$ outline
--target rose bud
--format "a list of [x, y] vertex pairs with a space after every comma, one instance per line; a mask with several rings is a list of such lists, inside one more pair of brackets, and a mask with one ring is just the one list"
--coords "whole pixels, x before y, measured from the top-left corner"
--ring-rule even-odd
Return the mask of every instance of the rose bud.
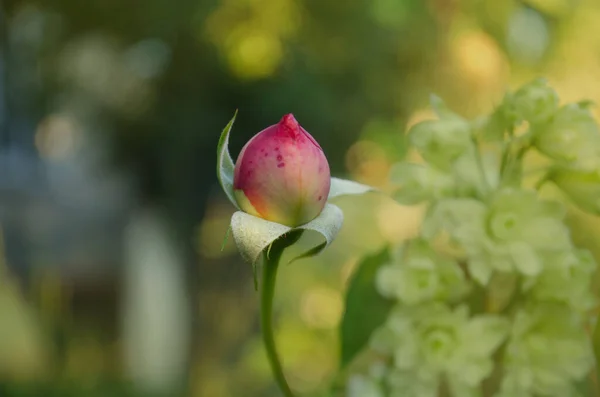
[[326, 158], [321, 148], [311, 135], [299, 125], [292, 114], [286, 114], [278, 124], [270, 126], [257, 134], [242, 148], [235, 165], [233, 186], [236, 200], [242, 210], [252, 215], [274, 222], [293, 227], [307, 223], [317, 217], [324, 208], [330, 189], [330, 169]]

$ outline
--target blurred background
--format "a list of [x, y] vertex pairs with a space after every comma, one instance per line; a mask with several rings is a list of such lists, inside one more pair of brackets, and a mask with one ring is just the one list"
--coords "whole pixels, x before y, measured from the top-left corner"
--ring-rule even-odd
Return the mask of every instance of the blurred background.
[[[497, 104], [507, 88], [543, 74], [564, 100], [600, 99], [600, 2], [595, 0], [128, 0], [2, 0], [0, 11], [0, 396], [154, 396], [233, 397], [277, 396], [260, 340], [257, 306], [251, 267], [241, 260], [231, 240], [222, 245], [233, 209], [216, 182], [216, 144], [222, 128], [239, 108], [231, 140], [233, 158], [250, 137], [290, 111], [323, 146], [334, 174], [384, 188], [390, 165], [405, 157], [404, 134], [406, 127], [431, 115], [427, 100], [432, 91], [443, 97], [453, 109], [469, 117], [484, 113]], [[312, 397], [334, 377], [338, 353], [336, 328], [342, 315], [345, 284], [360, 256], [415, 233], [421, 211], [372, 195], [338, 200], [347, 217], [341, 236], [323, 255], [282, 268], [276, 302], [278, 340], [292, 388]], [[592, 232], [600, 227], [599, 220], [571, 211], [577, 242], [590, 247], [599, 246]]]

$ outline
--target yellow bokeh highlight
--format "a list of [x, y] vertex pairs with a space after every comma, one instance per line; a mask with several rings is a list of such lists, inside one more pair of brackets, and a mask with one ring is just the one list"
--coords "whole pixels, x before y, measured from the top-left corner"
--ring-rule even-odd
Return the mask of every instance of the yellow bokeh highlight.
[[446, 71], [449, 83], [453, 91], [461, 96], [461, 110], [468, 115], [474, 115], [486, 111], [499, 102], [508, 84], [510, 67], [506, 57], [495, 40], [486, 33], [480, 30], [467, 30], [454, 36], [449, 44], [450, 58], [450, 65]]
[[305, 292], [301, 298], [300, 307], [300, 315], [302, 320], [308, 325], [313, 328], [332, 329], [336, 327], [341, 319], [343, 308], [343, 304], [342, 297], [339, 291], [331, 288], [321, 286], [312, 288]]
[[381, 187], [386, 185], [391, 163], [387, 157], [383, 148], [374, 142], [366, 141], [358, 141], [350, 147], [346, 154], [346, 166], [353, 178], [360, 182], [374, 186]]
[[424, 215], [425, 209], [423, 206], [402, 206], [391, 200], [381, 201], [377, 209], [377, 224], [383, 238], [388, 242], [397, 243], [410, 238], [417, 237], [419, 230], [421, 221]]
[[246, 78], [259, 78], [266, 77], [274, 73], [279, 65], [283, 56], [282, 44], [277, 36], [259, 31], [246, 34], [234, 41], [228, 50], [228, 57], [231, 68], [238, 76]]
[[408, 118], [406, 125], [406, 130], [407, 132], [415, 125], [423, 121], [437, 119], [437, 116], [431, 108], [432, 107], [428, 107], [424, 109], [418, 109], [411, 113]]
[[[575, 9], [568, 23], [564, 26], [561, 38], [555, 45], [555, 55], [549, 63], [546, 74], [550, 83], [557, 91], [563, 102], [577, 101], [586, 98], [600, 104], [600, 81], [597, 77], [600, 73], [600, 60], [595, 51], [591, 51], [590, 48], [600, 48], [600, 25], [598, 21], [600, 17], [600, 2], [586, 1], [590, 6]], [[598, 112], [597, 107], [593, 107], [591, 111]]]
[[453, 53], [456, 62], [461, 72], [471, 80], [478, 83], [493, 83], [500, 75], [505, 74], [502, 54], [496, 42], [488, 35], [480, 31], [473, 31], [461, 35], [456, 38], [453, 43]]
[[302, 18], [302, 13], [296, 2], [291, 0], [229, 0], [224, 2], [207, 18], [205, 26], [205, 32], [209, 38], [217, 47], [226, 60], [231, 71], [238, 77], [245, 80], [252, 80], [267, 77], [274, 74], [283, 61], [285, 50], [285, 40], [293, 37], [300, 25]]

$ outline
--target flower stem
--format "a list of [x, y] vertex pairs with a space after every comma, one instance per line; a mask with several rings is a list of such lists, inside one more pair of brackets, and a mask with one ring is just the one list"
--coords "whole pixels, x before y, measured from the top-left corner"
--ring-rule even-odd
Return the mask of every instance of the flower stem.
[[512, 127], [508, 129], [508, 140], [503, 141], [502, 150], [502, 155], [499, 174], [499, 182], [502, 187], [506, 171], [510, 163], [510, 158], [514, 136], [514, 130]]
[[273, 326], [273, 301], [278, 267], [284, 249], [292, 245], [299, 239], [302, 232], [296, 230], [285, 235], [273, 242], [271, 248], [263, 253], [264, 261], [262, 280], [261, 303], [261, 324], [263, 340], [270, 365], [277, 384], [285, 397], [294, 397], [285, 377], [280, 359], [277, 350], [274, 337]]
[[502, 151], [501, 164], [500, 163], [499, 177], [499, 181], [500, 185], [502, 185], [504, 181], [506, 170], [507, 169], [509, 164], [510, 148], [510, 144], [504, 143]]
[[479, 149], [479, 144], [475, 136], [472, 136], [472, 145], [474, 152], [474, 156], [478, 170], [480, 175], [482, 186], [485, 190], [485, 195], [489, 194], [492, 188], [487, 178], [485, 171], [483, 160]]

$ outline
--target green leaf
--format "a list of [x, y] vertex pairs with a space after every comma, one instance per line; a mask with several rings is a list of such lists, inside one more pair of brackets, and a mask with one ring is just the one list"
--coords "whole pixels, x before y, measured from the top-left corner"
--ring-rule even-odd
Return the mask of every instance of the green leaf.
[[294, 228], [262, 219], [240, 211], [234, 213], [232, 217], [231, 224], [232, 233], [237, 246], [244, 260], [254, 265], [263, 251], [268, 248], [270, 244], [280, 237], [293, 230], [301, 230], [314, 231], [319, 233], [325, 238], [325, 242], [321, 243], [296, 257], [292, 261], [303, 258], [314, 256], [318, 254], [327, 246], [331, 243], [341, 228], [343, 221], [343, 212], [336, 206], [331, 204], [327, 204], [319, 216], [307, 224]]
[[390, 254], [387, 246], [381, 251], [371, 256], [364, 257], [352, 278], [346, 294], [345, 311], [340, 327], [341, 354], [340, 359], [340, 367], [342, 368], [348, 365], [355, 356], [366, 346], [373, 331], [384, 323], [393, 305], [393, 301], [386, 299], [379, 295], [375, 287], [375, 278], [379, 268], [390, 261]]
[[222, 131], [218, 144], [217, 151], [217, 174], [219, 182], [223, 190], [233, 205], [239, 209], [239, 207], [235, 199], [233, 192], [234, 169], [235, 165], [228, 150], [228, 145], [229, 135], [237, 114], [237, 109], [232, 118]]
[[331, 185], [329, 194], [328, 199], [344, 195], [351, 195], [362, 194], [371, 191], [376, 190], [373, 187], [349, 180], [333, 177], [331, 179]]

